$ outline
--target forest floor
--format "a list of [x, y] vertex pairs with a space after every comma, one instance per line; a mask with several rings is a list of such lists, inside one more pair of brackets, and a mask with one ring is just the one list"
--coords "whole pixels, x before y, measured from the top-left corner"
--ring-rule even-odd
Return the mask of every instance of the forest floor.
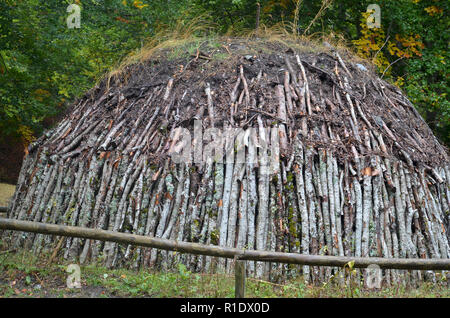
[[[0, 298], [20, 297], [27, 298], [95, 298], [149, 297], [154, 298], [162, 297], [179, 298], [234, 298], [234, 279], [233, 275], [215, 274], [200, 274], [188, 272], [182, 264], [177, 272], [154, 272], [146, 270], [135, 271], [126, 269], [109, 269], [96, 265], [81, 266], [81, 288], [67, 288], [68, 275], [67, 270], [68, 262], [54, 259], [50, 262], [51, 256], [44, 253], [38, 257], [26, 251], [10, 251], [3, 249], [0, 253]], [[450, 292], [446, 282], [430, 283], [424, 283], [418, 288], [408, 288], [404, 286], [387, 287], [379, 290], [370, 290], [356, 286], [344, 287], [331, 283], [320, 286], [310, 286], [303, 283], [301, 279], [280, 284], [276, 284], [249, 278], [246, 284], [246, 297], [255, 298], [278, 298], [282, 297], [293, 298], [335, 297], [340, 298], [350, 297], [407, 298], [411, 297], [438, 298], [450, 298]]]

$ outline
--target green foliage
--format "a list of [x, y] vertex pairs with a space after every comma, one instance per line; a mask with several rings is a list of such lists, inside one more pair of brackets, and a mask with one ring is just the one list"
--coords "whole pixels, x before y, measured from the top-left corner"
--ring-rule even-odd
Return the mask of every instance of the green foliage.
[[449, 2], [442, 0], [402, 0], [396, 1], [382, 0], [375, 2], [381, 7], [381, 29], [376, 31], [364, 29], [363, 13], [372, 0], [323, 1], [305, 0], [182, 0], [175, 1], [157, 0], [75, 0], [81, 7], [81, 29], [68, 29], [66, 23], [67, 7], [73, 0], [0, 0], [0, 126], [1, 136], [20, 136], [25, 144], [41, 133], [43, 128], [50, 125], [74, 99], [93, 86], [103, 74], [115, 66], [129, 53], [142, 47], [148, 39], [159, 31], [172, 28], [178, 19], [188, 23], [200, 16], [205, 17], [205, 23], [214, 23], [212, 32], [237, 34], [241, 31], [254, 29], [256, 21], [257, 2], [261, 5], [260, 23], [269, 26], [281, 23], [297, 23], [291, 31], [308, 36], [336, 36], [344, 39], [346, 43], [365, 58], [372, 59], [378, 70], [385, 78], [403, 89], [441, 140], [450, 144], [449, 76], [447, 68], [449, 35]]
[[219, 33], [225, 33], [230, 30], [240, 30], [248, 28], [252, 28], [255, 26], [256, 18], [255, 12], [256, 12], [256, 0], [191, 0], [189, 3], [189, 15], [194, 16], [199, 15], [208, 16], [215, 22]]
[[169, 24], [174, 21], [183, 2], [171, 3], [162, 0], [152, 1], [152, 5], [142, 6], [139, 1], [101, 0], [92, 0], [78, 1], [81, 7], [81, 28], [68, 29], [66, 21], [69, 13], [65, 12], [70, 1], [55, 1], [33, 0], [21, 1], [5, 0], [0, 2], [0, 127], [3, 136], [16, 135], [22, 136], [26, 144], [31, 139], [24, 126], [37, 134], [41, 132], [45, 124], [44, 119], [60, 114], [67, 104], [87, 90], [106, 72], [131, 51], [141, 47], [146, 39], [154, 33], [156, 26], [162, 23]]

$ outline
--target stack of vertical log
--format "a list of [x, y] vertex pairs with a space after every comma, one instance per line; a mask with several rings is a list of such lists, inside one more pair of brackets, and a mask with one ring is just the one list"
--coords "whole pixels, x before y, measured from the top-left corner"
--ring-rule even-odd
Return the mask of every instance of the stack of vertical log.
[[[450, 163], [446, 148], [439, 143], [414, 107], [398, 89], [381, 80], [369, 71], [362, 71], [336, 53], [301, 53], [281, 45], [277, 50], [249, 56], [231, 55], [225, 62], [199, 56], [169, 60], [162, 57], [127, 67], [119, 76], [104, 81], [76, 102], [63, 120], [28, 148], [8, 217], [13, 219], [96, 228], [176, 240], [250, 249], [325, 255], [415, 258], [450, 258], [450, 252]], [[108, 266], [175, 268], [180, 261], [193, 271], [230, 271], [234, 263], [229, 260], [212, 261], [211, 257], [188, 255], [74, 238], [58, 239], [40, 234], [4, 232], [2, 237], [15, 246], [27, 246], [37, 253], [58, 246], [65, 257], [85, 262], [100, 260]], [[258, 132], [243, 147], [244, 161], [214, 160], [175, 162], [169, 153], [176, 141], [176, 128], [183, 127], [194, 133], [194, 120], [201, 120], [202, 129], [235, 127]], [[274, 279], [299, 275], [312, 282], [322, 282], [330, 278], [338, 269], [253, 262], [246, 267], [250, 275]], [[271, 162], [274, 171], [264, 173], [268, 158], [259, 155], [258, 145], [280, 139], [278, 162]], [[404, 271], [384, 270], [386, 282], [395, 283], [404, 278]], [[433, 273], [415, 271], [407, 276], [412, 280], [433, 279]], [[235, 149], [237, 143], [232, 139], [227, 149]], [[192, 144], [209, 142], [193, 139]], [[229, 41], [227, 51], [233, 48]]]

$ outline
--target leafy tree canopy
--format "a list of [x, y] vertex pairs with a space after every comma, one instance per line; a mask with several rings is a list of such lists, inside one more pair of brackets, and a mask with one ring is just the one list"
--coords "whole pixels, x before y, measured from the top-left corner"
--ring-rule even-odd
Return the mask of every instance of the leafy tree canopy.
[[[0, 0], [0, 126], [1, 136], [17, 136], [27, 143], [40, 133], [53, 117], [59, 114], [69, 102], [94, 85], [96, 80], [120, 61], [126, 54], [141, 47], [162, 25], [169, 28], [181, 19], [186, 21], [201, 16], [214, 23], [216, 33], [222, 34], [254, 28], [259, 2], [261, 23], [270, 26], [281, 22], [294, 24], [293, 32], [309, 36], [334, 35], [343, 38], [349, 47], [362, 57], [373, 61], [381, 76], [402, 88], [413, 102], [441, 140], [449, 145], [450, 139], [449, 75], [447, 66], [449, 35], [449, 2], [442, 0], [376, 0], [381, 10], [381, 28], [368, 28], [366, 8], [374, 0], [321, 0], [145, 0]], [[67, 8], [73, 2], [81, 7], [81, 28], [69, 29], [66, 24]]]

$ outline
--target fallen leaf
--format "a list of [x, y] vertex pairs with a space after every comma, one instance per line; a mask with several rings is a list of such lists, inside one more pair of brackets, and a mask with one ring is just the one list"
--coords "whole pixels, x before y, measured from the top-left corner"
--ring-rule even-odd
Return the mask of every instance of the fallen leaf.
[[372, 174], [372, 169], [371, 167], [367, 167], [365, 168], [360, 172], [364, 175], [367, 176], [371, 176]]

